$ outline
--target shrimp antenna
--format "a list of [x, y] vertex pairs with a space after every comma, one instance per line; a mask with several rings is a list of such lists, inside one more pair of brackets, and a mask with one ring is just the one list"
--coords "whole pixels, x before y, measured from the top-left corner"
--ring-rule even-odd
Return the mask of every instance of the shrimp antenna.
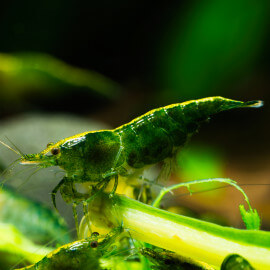
[[0, 186], [1, 187], [12, 177], [16, 176], [23, 172], [28, 171], [33, 168], [26, 168], [19, 171], [7, 177], [3, 176], [8, 172], [11, 172], [14, 168], [20, 159], [19, 159], [15, 161], [10, 165], [0, 174], [0, 178], [4, 177], [3, 181], [1, 181]]
[[11, 140], [6, 136], [5, 135], [6, 138], [15, 149], [19, 152], [21, 156], [24, 156], [24, 154]]
[[8, 171], [12, 171], [17, 164], [20, 160], [20, 159], [21, 158], [17, 159], [10, 164], [1, 172], [0, 177], [0, 178], [5, 175]]
[[0, 140], [0, 143], [9, 149], [14, 152], [18, 155], [22, 156], [22, 154], [18, 152], [5, 143]]
[[26, 180], [17, 187], [17, 190], [21, 189], [21, 187], [27, 183], [33, 175], [37, 173], [38, 171], [42, 169], [42, 167], [38, 168], [28, 176]]

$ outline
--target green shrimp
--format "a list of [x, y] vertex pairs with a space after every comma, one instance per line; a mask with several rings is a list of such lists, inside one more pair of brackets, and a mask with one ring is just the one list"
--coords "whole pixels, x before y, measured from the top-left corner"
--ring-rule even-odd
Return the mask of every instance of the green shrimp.
[[[262, 101], [251, 101], [247, 102], [237, 101], [220, 97], [210, 97], [171, 105], [155, 109], [137, 118], [130, 122], [112, 130], [105, 130], [90, 132], [86, 132], [61, 140], [56, 143], [52, 143], [48, 144], [46, 149], [37, 154], [22, 155], [21, 164], [35, 164], [41, 167], [60, 166], [66, 173], [65, 177], [56, 185], [52, 192], [52, 201], [56, 208], [55, 198], [57, 191], [60, 189], [63, 199], [68, 203], [72, 202], [74, 207], [81, 202], [86, 204], [95, 197], [98, 192], [104, 190], [107, 186], [111, 179], [114, 179], [114, 184], [111, 195], [115, 193], [118, 183], [118, 176], [128, 177], [142, 174], [143, 170], [149, 166], [161, 162], [165, 164], [161, 170], [160, 175], [165, 175], [164, 171], [168, 171], [166, 178], [170, 173], [170, 169], [167, 165], [173, 160], [177, 152], [198, 129], [200, 124], [208, 120], [211, 115], [227, 110], [235, 108], [250, 107], [258, 107], [262, 106]], [[92, 190], [92, 194], [84, 194], [77, 191], [75, 187], [75, 183], [83, 183], [86, 182], [91, 182]]]
[[69, 269], [67, 270], [84, 269], [101, 269], [99, 259], [105, 256], [110, 256], [110, 252], [114, 252], [110, 248], [123, 231], [123, 227], [119, 226], [111, 230], [108, 234], [103, 236], [98, 234], [97, 232], [93, 232], [90, 237], [73, 242], [60, 247], [47, 255], [41, 260], [35, 264], [21, 269], [22, 270], [60, 270]]

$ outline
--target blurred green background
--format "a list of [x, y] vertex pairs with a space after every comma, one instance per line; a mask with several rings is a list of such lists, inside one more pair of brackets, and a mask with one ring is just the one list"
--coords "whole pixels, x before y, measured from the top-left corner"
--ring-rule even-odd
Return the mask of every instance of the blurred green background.
[[[212, 177], [229, 177], [243, 184], [254, 206], [261, 215], [264, 229], [270, 229], [270, 186], [269, 121], [270, 83], [269, 18], [270, 4], [268, 0], [253, 0], [147, 1], [78, 1], [72, 0], [60, 1], [15, 1], [2, 2], [0, 13], [0, 140], [9, 143], [5, 136], [11, 140], [25, 153], [37, 152], [45, 148], [47, 143], [84, 131], [118, 126], [154, 108], [191, 99], [217, 95], [240, 100], [263, 99], [265, 107], [255, 110], [236, 110], [217, 115], [196, 134], [178, 159], [180, 167], [170, 183]], [[165, 206], [182, 205], [201, 215], [213, 213], [224, 218], [229, 225], [243, 227], [237, 205], [244, 201], [235, 190], [228, 188], [197, 194], [191, 198], [180, 193], [174, 199], [168, 198], [164, 202]], [[17, 168], [18, 174], [12, 171], [7, 182], [21, 193], [52, 206], [49, 194], [63, 174], [56, 168], [38, 172], [25, 183], [30, 173], [20, 172], [21, 168]], [[0, 164], [4, 170], [17, 157], [13, 152], [1, 147], [0, 152]], [[72, 210], [57, 198], [62, 207], [61, 214], [69, 216]], [[73, 220], [69, 217], [68, 222], [73, 226]]]

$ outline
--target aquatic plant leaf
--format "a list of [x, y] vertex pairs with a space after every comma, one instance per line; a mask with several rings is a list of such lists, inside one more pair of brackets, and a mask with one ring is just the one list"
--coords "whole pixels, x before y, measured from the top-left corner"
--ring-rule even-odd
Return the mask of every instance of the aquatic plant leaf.
[[0, 53], [0, 85], [2, 90], [1, 95], [2, 98], [9, 99], [18, 100], [25, 97], [25, 95], [38, 92], [39, 93], [53, 93], [54, 98], [59, 91], [65, 89], [66, 93], [71, 88], [90, 90], [108, 98], [113, 98], [120, 93], [120, 85], [108, 78], [96, 72], [72, 66], [47, 54], [37, 53], [30, 53], [7, 54]]
[[91, 203], [89, 207], [91, 222], [99, 226], [107, 227], [112, 225], [114, 221], [116, 226], [122, 221], [124, 229], [128, 229], [130, 236], [136, 240], [145, 242], [190, 258], [212, 265], [218, 269], [228, 254], [240, 254], [249, 260], [250, 263], [257, 269], [270, 269], [270, 236], [269, 232], [260, 230], [242, 230], [214, 224], [200, 220], [170, 213], [125, 197], [115, 194], [112, 201], [108, 194], [100, 193]]
[[1, 203], [0, 208], [0, 222], [7, 224], [13, 224], [19, 232], [20, 231], [26, 237], [32, 241], [37, 244], [46, 244], [49, 242], [53, 241], [58, 244], [63, 244], [67, 243], [71, 241], [71, 237], [67, 226], [63, 218], [59, 214], [45, 206], [45, 205], [34, 201], [20, 194], [14, 190], [5, 186], [0, 188], [0, 199]]
[[239, 209], [243, 220], [247, 229], [252, 230], [259, 230], [260, 228], [261, 222], [260, 218], [256, 209], [245, 210], [244, 205], [239, 205]]
[[48, 247], [36, 245], [22, 234], [11, 224], [7, 224], [0, 222], [0, 269], [10, 269], [11, 266], [17, 266], [21, 263], [34, 263], [40, 260], [48, 253], [52, 251], [52, 249]]

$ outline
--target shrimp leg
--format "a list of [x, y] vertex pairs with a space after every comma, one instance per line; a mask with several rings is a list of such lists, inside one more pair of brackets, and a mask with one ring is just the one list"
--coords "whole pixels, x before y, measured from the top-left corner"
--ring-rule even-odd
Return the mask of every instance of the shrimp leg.
[[67, 178], [65, 176], [57, 185], [53, 190], [51, 194], [52, 201], [55, 209], [58, 211], [56, 205], [56, 195], [59, 189], [65, 182]]

